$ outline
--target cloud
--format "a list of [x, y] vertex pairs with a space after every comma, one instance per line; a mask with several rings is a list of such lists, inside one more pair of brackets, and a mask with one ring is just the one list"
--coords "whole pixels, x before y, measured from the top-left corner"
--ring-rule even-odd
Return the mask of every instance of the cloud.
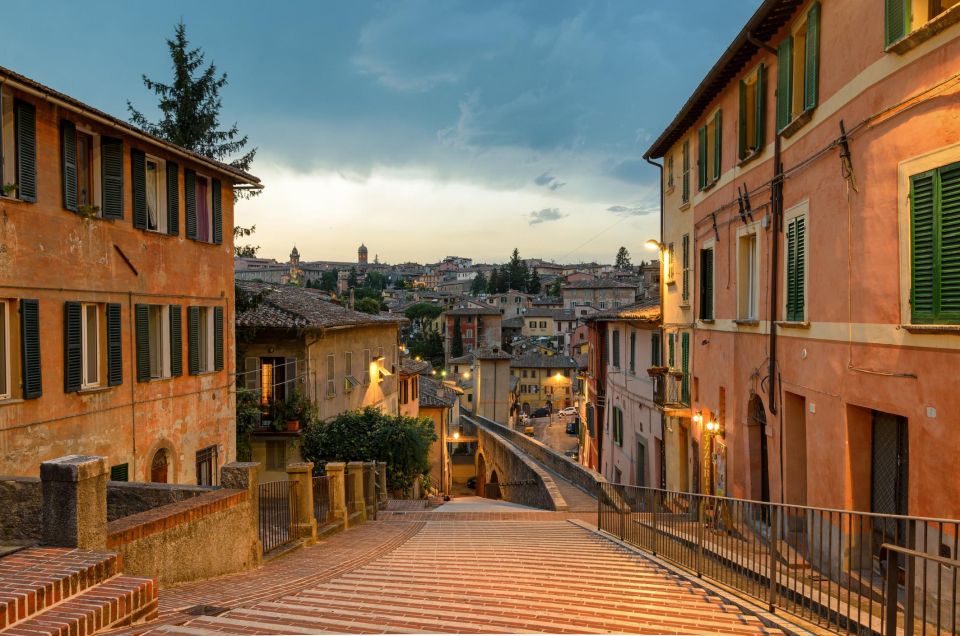
[[534, 178], [533, 181], [536, 185], [549, 188], [551, 191], [555, 191], [567, 184], [559, 180], [547, 171]]
[[617, 205], [607, 207], [606, 211], [622, 216], [643, 216], [657, 213], [658, 209], [655, 207], [631, 206]]
[[565, 217], [566, 215], [561, 213], [558, 208], [546, 208], [536, 211], [529, 212], [529, 224], [532, 225], [555, 221]]

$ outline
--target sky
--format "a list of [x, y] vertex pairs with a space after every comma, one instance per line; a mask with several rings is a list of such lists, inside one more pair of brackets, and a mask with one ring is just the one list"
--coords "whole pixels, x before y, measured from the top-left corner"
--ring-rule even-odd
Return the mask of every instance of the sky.
[[758, 6], [760, 0], [430, 0], [271, 2], [222, 1], [145, 3], [44, 1], [42, 22], [37, 20], [38, 4], [17, 2], [5, 7], [4, 23], [33, 27], [3, 30], [1, 64], [118, 117], [128, 118], [127, 100], [154, 120], [156, 99], [143, 85], [141, 75], [168, 82], [172, 70], [165, 41], [182, 18], [189, 38], [230, 80], [222, 92], [221, 124], [236, 124], [259, 151], [251, 170], [266, 186], [260, 197], [236, 204], [236, 223], [257, 226], [253, 240], [262, 255], [284, 261], [295, 244], [304, 260], [354, 260], [361, 241], [382, 262], [434, 262], [450, 254], [485, 262], [504, 262], [516, 246], [522, 255], [566, 262], [612, 262], [619, 245], [627, 246], [635, 262], [652, 256], [643, 243], [659, 233], [657, 171], [641, 158]]

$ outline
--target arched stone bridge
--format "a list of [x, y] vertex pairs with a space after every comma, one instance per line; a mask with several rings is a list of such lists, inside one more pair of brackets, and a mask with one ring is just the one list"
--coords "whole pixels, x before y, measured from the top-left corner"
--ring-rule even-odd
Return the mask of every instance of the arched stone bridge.
[[601, 475], [576, 463], [539, 442], [504, 425], [482, 417], [461, 413], [461, 419], [476, 427], [478, 443], [475, 461], [478, 494], [489, 498], [500, 499], [548, 510], [585, 512], [597, 510], [596, 491], [598, 482], [606, 481]]

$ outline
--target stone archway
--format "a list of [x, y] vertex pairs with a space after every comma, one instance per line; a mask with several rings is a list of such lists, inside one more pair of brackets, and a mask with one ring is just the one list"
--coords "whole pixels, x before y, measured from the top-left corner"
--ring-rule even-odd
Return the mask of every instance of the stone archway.
[[486, 492], [484, 496], [488, 498], [497, 500], [501, 499], [501, 492], [499, 484], [499, 478], [495, 469], [491, 473], [490, 480], [486, 487]]
[[749, 457], [750, 491], [750, 499], [766, 502], [770, 501], [769, 462], [766, 429], [766, 412], [762, 399], [755, 393], [751, 393], [748, 403], [747, 428]]

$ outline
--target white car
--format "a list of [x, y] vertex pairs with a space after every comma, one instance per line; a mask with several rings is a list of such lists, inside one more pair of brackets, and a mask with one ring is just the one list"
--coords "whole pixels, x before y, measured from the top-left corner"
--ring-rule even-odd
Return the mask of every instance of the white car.
[[571, 407], [566, 407], [557, 412], [561, 415], [567, 416], [572, 415], [577, 415], [578, 411], [576, 407], [570, 406]]

